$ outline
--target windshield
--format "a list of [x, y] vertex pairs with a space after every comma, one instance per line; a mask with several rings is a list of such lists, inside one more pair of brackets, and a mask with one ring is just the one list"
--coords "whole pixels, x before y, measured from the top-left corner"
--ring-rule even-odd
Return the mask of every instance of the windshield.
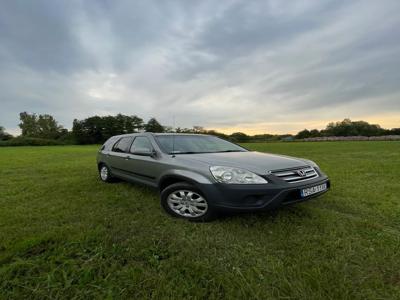
[[157, 135], [156, 139], [160, 146], [163, 152], [170, 154], [181, 154], [204, 153], [233, 152], [243, 152], [247, 151], [247, 150], [239, 146], [214, 136], [196, 135]]

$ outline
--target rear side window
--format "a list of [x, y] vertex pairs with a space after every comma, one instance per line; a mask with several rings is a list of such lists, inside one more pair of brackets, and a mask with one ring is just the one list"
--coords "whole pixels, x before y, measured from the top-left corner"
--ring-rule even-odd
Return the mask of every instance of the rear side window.
[[132, 140], [132, 138], [130, 137], [126, 137], [121, 139], [114, 145], [113, 150], [115, 152], [120, 152], [125, 153], [123, 152], [128, 152], [128, 150], [131, 144]]
[[136, 137], [131, 147], [130, 152], [132, 153], [144, 151], [148, 151], [149, 152], [153, 150], [153, 147], [151, 143], [147, 137], [142, 137], [138, 136], [140, 137]]
[[108, 139], [101, 148], [101, 150], [110, 151], [111, 151], [112, 148], [117, 139], [118, 138], [113, 137], [109, 139]]

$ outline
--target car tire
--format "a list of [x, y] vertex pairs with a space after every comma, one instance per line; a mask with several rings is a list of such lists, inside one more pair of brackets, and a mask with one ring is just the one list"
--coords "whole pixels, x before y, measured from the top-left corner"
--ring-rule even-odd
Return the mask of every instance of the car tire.
[[191, 184], [184, 182], [179, 182], [166, 187], [161, 193], [161, 205], [167, 213], [174, 217], [183, 218], [195, 222], [206, 222], [215, 219], [216, 215], [216, 210], [204, 196], [198, 188]]
[[101, 181], [109, 183], [112, 182], [114, 182], [114, 178], [112, 175], [110, 168], [105, 164], [100, 164], [98, 169], [99, 171], [99, 177]]

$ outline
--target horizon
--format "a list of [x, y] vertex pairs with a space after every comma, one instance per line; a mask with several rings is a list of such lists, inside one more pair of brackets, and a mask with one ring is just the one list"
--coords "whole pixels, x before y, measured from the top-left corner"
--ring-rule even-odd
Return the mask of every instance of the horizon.
[[[350, 118], [344, 118], [340, 120], [327, 121], [324, 125], [311, 127], [305, 127], [297, 131], [288, 132], [257, 131], [253, 130], [242, 130], [246, 127], [226, 128], [222, 129], [214, 128], [207, 128], [200, 125], [193, 125], [189, 127], [180, 127], [179, 125], [174, 127], [169, 125], [161, 124], [165, 127], [172, 127], [174, 130], [178, 128], [186, 128], [190, 129], [196, 126], [200, 126], [205, 130], [214, 130], [217, 132], [229, 135], [233, 133], [240, 132], [244, 133], [250, 136], [266, 134], [277, 135], [287, 135], [285, 134], [295, 135], [301, 131], [305, 129], [310, 130], [316, 129], [320, 131], [320, 130], [324, 130], [329, 123], [334, 123], [342, 121]], [[367, 120], [350, 120], [353, 121], [364, 121], [370, 124], [374, 125], [378, 125], [384, 129], [394, 129], [400, 127], [390, 127], [382, 126], [382, 124], [371, 122]], [[18, 128], [14, 130], [8, 130], [6, 127], [5, 130], [6, 132], [13, 135], [13, 136], [17, 136], [21, 134], [21, 130], [22, 129]], [[67, 127], [62, 124], [58, 124], [65, 128], [69, 130], [67, 131], [72, 131], [72, 126]], [[309, 123], [314, 125], [317, 123]], [[142, 120], [145, 122], [147, 120]], [[91, 117], [93, 116], [88, 116]]]
[[49, 113], [66, 129], [71, 129], [73, 118], [82, 119], [94, 115], [114, 115], [121, 112], [126, 115], [137, 115], [146, 120], [154, 116], [162, 125], [170, 126], [176, 120], [175, 127], [187, 127], [200, 126], [226, 133], [239, 131], [248, 134], [294, 134], [304, 129], [322, 129], [329, 123], [345, 119], [362, 120], [388, 128], [400, 128], [400, 14], [400, 2], [394, 0], [378, 1], [294, 1], [289, 4], [275, 1], [234, 1], [190, 3], [182, 1], [163, 3], [148, 1], [142, 3], [127, 1], [77, 2], [40, 0], [21, 4], [16, 1], [4, 2], [0, 14], [0, 124], [12, 135], [18, 135], [18, 113], [24, 111], [40, 114]]

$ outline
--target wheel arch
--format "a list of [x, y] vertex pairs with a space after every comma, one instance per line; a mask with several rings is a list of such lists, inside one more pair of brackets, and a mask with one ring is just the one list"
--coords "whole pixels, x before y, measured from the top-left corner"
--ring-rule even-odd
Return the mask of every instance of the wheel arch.
[[167, 187], [171, 185], [179, 182], [183, 182], [195, 185], [196, 186], [197, 186], [197, 182], [191, 178], [186, 177], [181, 175], [168, 175], [164, 176], [159, 180], [158, 187], [160, 191], [160, 192], [164, 190]]
[[100, 169], [102, 165], [106, 165], [107, 167], [107, 164], [105, 162], [101, 161], [100, 160], [97, 164], [98, 171], [100, 171]]
[[196, 172], [189, 170], [173, 170], [173, 171], [162, 175], [158, 181], [158, 187], [160, 191], [161, 191], [170, 185], [179, 182], [184, 182], [192, 184], [201, 190], [204, 184], [209, 184], [213, 183], [210, 178], [209, 178], [204, 174]]

